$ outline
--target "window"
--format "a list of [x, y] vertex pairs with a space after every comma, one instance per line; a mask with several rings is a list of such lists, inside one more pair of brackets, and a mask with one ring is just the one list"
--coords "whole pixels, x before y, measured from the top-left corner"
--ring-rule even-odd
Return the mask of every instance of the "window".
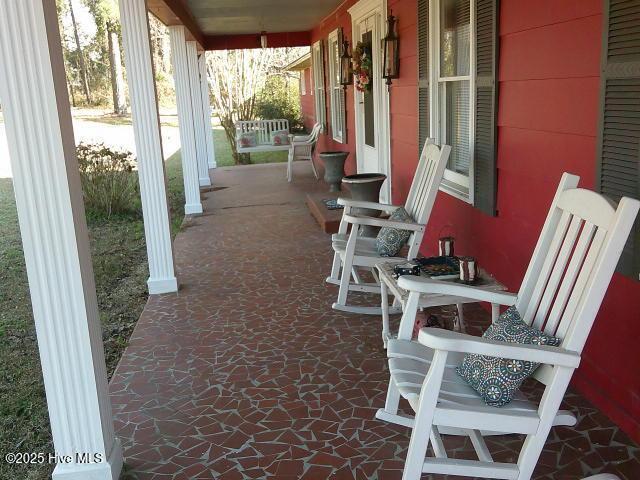
[[430, 43], [436, 54], [432, 55], [430, 69], [432, 75], [431, 110], [431, 136], [436, 139], [436, 143], [451, 145], [452, 149], [442, 184], [442, 189], [455, 196], [473, 204], [473, 186], [474, 104], [475, 38], [472, 30], [474, 10], [471, 0], [435, 0], [430, 21], [432, 25]]
[[322, 125], [322, 130], [326, 131], [325, 125], [326, 125], [325, 101], [324, 88], [324, 58], [322, 44], [321, 40], [313, 44], [312, 49], [312, 63], [313, 79], [315, 95], [315, 103], [316, 121]]
[[340, 61], [341, 37], [339, 30], [335, 30], [328, 36], [329, 72], [330, 104], [331, 110], [331, 124], [332, 136], [334, 140], [344, 144], [345, 116], [345, 105], [344, 90], [340, 82]]
[[[626, 19], [640, 18], [640, 4], [636, 2], [623, 3], [614, 0], [605, 3], [606, 23], [603, 32], [603, 49], [601, 64], [601, 86], [600, 117], [597, 148], [597, 171], [596, 184], [601, 192], [617, 202], [624, 196], [640, 199], [640, 22]], [[624, 247], [618, 266], [619, 272], [637, 280], [640, 280], [640, 219], [636, 219], [635, 225]]]
[[496, 166], [497, 146], [497, 128], [496, 123], [498, 100], [497, 63], [499, 11], [498, 0], [418, 0], [418, 138], [421, 146], [430, 137], [440, 144], [450, 144], [452, 150], [441, 186], [441, 190], [464, 200], [488, 215], [497, 216], [497, 170]]
[[301, 95], [306, 95], [306, 69], [300, 71], [300, 91]]

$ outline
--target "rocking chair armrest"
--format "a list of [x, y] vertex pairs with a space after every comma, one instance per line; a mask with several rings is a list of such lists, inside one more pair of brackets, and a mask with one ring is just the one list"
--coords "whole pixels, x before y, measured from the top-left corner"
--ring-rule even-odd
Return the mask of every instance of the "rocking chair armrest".
[[418, 339], [419, 343], [435, 350], [476, 354], [508, 359], [512, 359], [573, 368], [577, 368], [580, 362], [580, 353], [554, 346], [521, 344], [498, 341], [437, 328], [424, 328], [419, 331]]
[[344, 214], [343, 217], [343, 221], [353, 224], [370, 226], [394, 228], [403, 230], [407, 230], [419, 232], [424, 232], [426, 226], [424, 225], [411, 222], [407, 222], [364, 216]]
[[473, 299], [479, 301], [508, 306], [516, 305], [517, 295], [508, 292], [504, 292], [480, 289], [476, 287], [454, 283], [443, 280], [439, 280], [415, 276], [402, 276], [398, 281], [398, 286], [404, 290], [413, 291], [426, 294], [442, 294]]
[[372, 209], [388, 213], [392, 213], [400, 207], [398, 206], [391, 205], [374, 202], [354, 200], [347, 198], [340, 197], [336, 200], [338, 204], [346, 207], [363, 208]]

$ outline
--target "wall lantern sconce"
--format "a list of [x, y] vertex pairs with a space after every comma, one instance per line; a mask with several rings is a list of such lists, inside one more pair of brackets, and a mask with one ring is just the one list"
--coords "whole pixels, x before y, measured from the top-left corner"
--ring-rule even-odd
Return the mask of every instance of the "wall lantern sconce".
[[353, 75], [352, 58], [349, 52], [349, 43], [347, 39], [343, 39], [342, 46], [342, 53], [340, 57], [340, 83], [346, 91], [347, 87], [353, 83]]
[[265, 49], [268, 45], [267, 40], [267, 33], [266, 31], [262, 31], [260, 34], [260, 42], [261, 48]]
[[383, 40], [383, 51], [384, 55], [383, 62], [383, 76], [386, 80], [386, 85], [391, 86], [391, 80], [399, 78], [399, 40], [395, 30], [396, 24], [396, 17], [391, 13], [387, 20], [387, 34]]

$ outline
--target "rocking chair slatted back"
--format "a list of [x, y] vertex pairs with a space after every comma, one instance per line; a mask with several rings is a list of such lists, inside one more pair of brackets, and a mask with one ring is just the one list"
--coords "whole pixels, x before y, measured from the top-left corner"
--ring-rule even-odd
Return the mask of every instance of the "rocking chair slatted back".
[[[581, 353], [601, 302], [614, 271], [617, 260], [637, 214], [640, 202], [624, 197], [616, 207], [603, 196], [591, 191], [577, 188], [579, 177], [564, 173], [522, 285], [516, 306], [523, 316], [525, 322], [562, 339], [562, 347]], [[545, 384], [550, 377], [550, 367], [542, 367], [536, 374], [536, 378]]]
[[440, 182], [444, 173], [451, 148], [450, 146], [444, 145], [440, 148], [431, 141], [433, 140], [427, 140], [423, 148], [418, 166], [405, 205], [407, 211], [417, 223], [424, 224], [429, 217], [434, 204]]

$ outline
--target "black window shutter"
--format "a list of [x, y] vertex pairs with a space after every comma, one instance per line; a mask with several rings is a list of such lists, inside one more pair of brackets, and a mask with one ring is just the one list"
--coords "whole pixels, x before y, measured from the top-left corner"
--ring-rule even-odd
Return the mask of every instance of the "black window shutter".
[[[604, 8], [603, 45], [601, 67], [601, 77], [600, 118], [597, 147], [597, 179], [599, 190], [616, 202], [623, 196], [640, 199], [640, 2], [636, 0], [604, 0]], [[619, 272], [637, 279], [640, 272], [640, 223], [638, 219], [623, 252], [618, 267]]]
[[476, 7], [476, 92], [475, 121], [474, 168], [474, 206], [492, 216], [496, 216], [497, 174], [496, 164], [497, 150], [497, 130], [498, 84], [497, 80], [499, 0], [477, 0]]
[[423, 146], [428, 137], [430, 132], [429, 123], [429, 22], [429, 0], [418, 0], [418, 120], [419, 126], [418, 131], [419, 137], [418, 154], [420, 154]]

